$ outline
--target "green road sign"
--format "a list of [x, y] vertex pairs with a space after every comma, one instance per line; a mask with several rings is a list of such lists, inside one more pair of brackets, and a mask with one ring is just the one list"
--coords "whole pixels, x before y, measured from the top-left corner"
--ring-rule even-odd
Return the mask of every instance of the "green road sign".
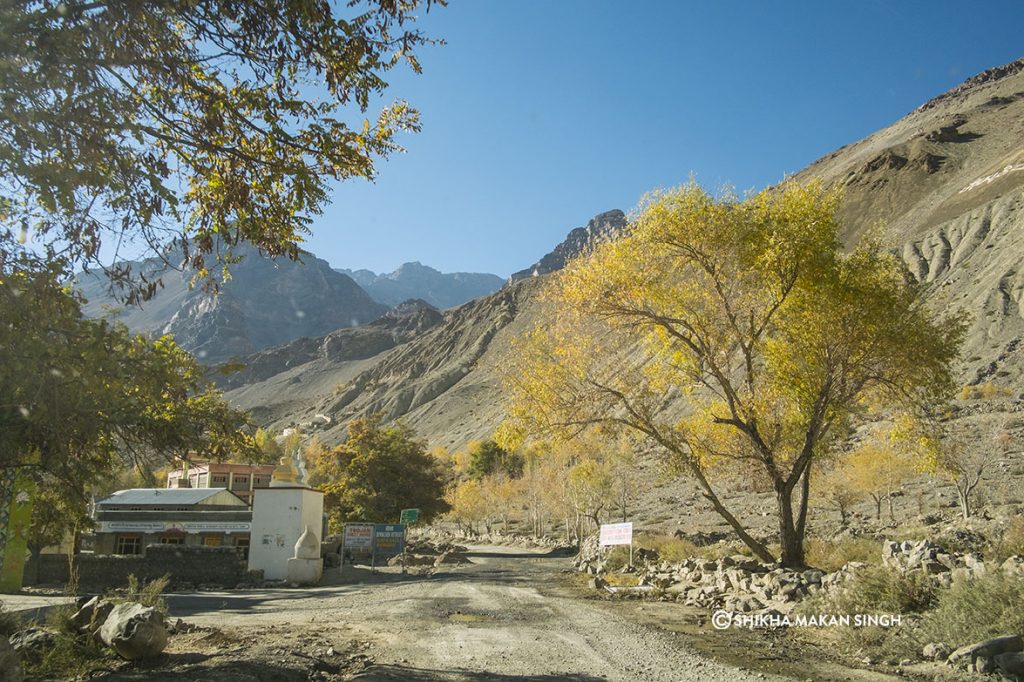
[[400, 523], [407, 524], [415, 523], [419, 520], [420, 509], [402, 509], [400, 515]]

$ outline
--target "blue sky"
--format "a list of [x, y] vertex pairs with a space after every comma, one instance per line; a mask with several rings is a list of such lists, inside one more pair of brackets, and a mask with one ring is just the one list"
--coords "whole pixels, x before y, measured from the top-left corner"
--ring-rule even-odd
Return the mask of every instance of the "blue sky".
[[404, 98], [421, 111], [423, 132], [401, 138], [407, 151], [378, 164], [378, 181], [338, 183], [332, 204], [314, 223], [306, 247], [335, 266], [387, 271], [415, 259], [445, 271], [489, 271], [503, 276], [529, 265], [594, 214], [613, 208], [632, 209], [647, 190], [681, 184], [693, 173], [706, 187], [728, 183], [741, 190], [769, 186], [836, 148], [866, 136], [978, 72], [1024, 56], [1024, 1], [864, 1], [854, 2], [587, 0], [451, 0], [449, 7], [434, 7], [419, 25], [448, 44], [420, 51], [424, 74], [418, 76], [405, 69], [391, 72], [389, 98]]

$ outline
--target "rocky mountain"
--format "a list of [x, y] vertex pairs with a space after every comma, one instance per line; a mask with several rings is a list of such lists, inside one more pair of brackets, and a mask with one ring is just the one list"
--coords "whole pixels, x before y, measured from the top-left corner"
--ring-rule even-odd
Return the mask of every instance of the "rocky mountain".
[[444, 273], [418, 262], [403, 263], [394, 273], [378, 274], [366, 269], [357, 270], [337, 269], [352, 278], [375, 300], [388, 305], [395, 305], [410, 299], [421, 299], [434, 306], [442, 309], [454, 307], [476, 298], [490, 294], [501, 288], [505, 281], [496, 275], [483, 273]]
[[627, 222], [625, 214], [618, 208], [596, 215], [584, 226], [571, 230], [565, 240], [529, 268], [513, 273], [508, 282], [514, 282], [530, 277], [535, 277], [556, 271], [564, 267], [573, 257], [591, 249], [599, 240], [613, 237], [626, 227]]
[[[1024, 368], [1024, 314], [1021, 309], [1024, 281], [1024, 60], [983, 73], [924, 105], [887, 128], [820, 159], [799, 174], [801, 181], [814, 177], [845, 186], [844, 238], [849, 246], [870, 227], [881, 224], [893, 247], [901, 253], [910, 271], [928, 285], [931, 305], [965, 310], [973, 317], [961, 377], [966, 385], [991, 380], [1017, 391]], [[328, 340], [309, 341], [305, 352], [294, 345], [294, 360], [273, 376], [253, 375], [251, 383], [231, 387], [228, 396], [238, 404], [259, 410], [261, 419], [280, 428], [323, 414], [333, 419], [322, 436], [329, 441], [341, 440], [347, 420], [377, 411], [392, 419], [399, 417], [434, 444], [456, 447], [491, 434], [502, 418], [502, 397], [495, 373], [514, 338], [544, 314], [535, 294], [544, 278], [597, 240], [625, 228], [624, 213], [610, 210], [571, 232], [565, 241], [530, 268], [514, 273], [507, 288], [447, 312], [417, 333], [371, 357], [336, 361], [322, 349]], [[286, 346], [274, 352], [289, 355]]]
[[149, 277], [160, 276], [164, 285], [152, 300], [137, 306], [120, 306], [111, 294], [106, 276], [99, 272], [82, 273], [76, 279], [76, 285], [88, 301], [83, 311], [90, 316], [109, 315], [123, 322], [134, 331], [147, 334], [172, 334], [181, 345], [208, 364], [246, 355], [302, 337], [317, 337], [338, 329], [368, 323], [386, 313], [389, 307], [375, 301], [348, 276], [332, 270], [327, 262], [307, 253], [301, 262], [266, 258], [249, 246], [235, 250], [242, 260], [231, 267], [231, 279], [222, 283], [216, 296], [188, 285], [192, 273], [175, 271], [156, 258], [133, 264], [133, 268], [147, 273]]
[[881, 224], [910, 271], [928, 286], [932, 306], [965, 310], [972, 318], [964, 355], [963, 381], [971, 384], [989, 380], [1016, 388], [1024, 371], [1024, 197], [1024, 63], [1023, 59], [979, 74], [952, 91], [936, 97], [891, 126], [820, 159], [796, 176], [800, 179], [818, 177], [846, 188], [842, 216], [846, 242], [851, 243], [874, 224]]

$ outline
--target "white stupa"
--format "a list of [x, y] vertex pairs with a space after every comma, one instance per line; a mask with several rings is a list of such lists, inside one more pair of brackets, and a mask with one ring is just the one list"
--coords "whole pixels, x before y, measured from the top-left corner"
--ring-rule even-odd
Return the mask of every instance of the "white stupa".
[[265, 580], [287, 580], [291, 582], [306, 584], [318, 582], [322, 574], [322, 561], [320, 555], [320, 534], [322, 530], [323, 506], [323, 493], [299, 483], [296, 469], [289, 459], [283, 458], [274, 473], [269, 487], [254, 490], [252, 524], [248, 565], [250, 570], [262, 570]]

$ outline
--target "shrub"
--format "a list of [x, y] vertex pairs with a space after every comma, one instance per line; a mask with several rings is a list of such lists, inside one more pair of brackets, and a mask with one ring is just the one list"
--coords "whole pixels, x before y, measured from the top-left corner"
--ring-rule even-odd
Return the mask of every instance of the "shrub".
[[917, 635], [919, 644], [941, 641], [955, 647], [997, 636], [1024, 633], [1024, 609], [1020, 609], [1024, 601], [1024, 579], [999, 572], [994, 572], [987, 575], [957, 581], [949, 588], [939, 593], [935, 609], [925, 615]]
[[882, 565], [864, 567], [857, 571], [852, 579], [841, 589], [827, 597], [814, 600], [819, 613], [850, 614], [907, 614], [923, 612], [935, 603], [935, 589], [926, 575], [921, 572], [902, 573], [894, 568]]
[[106, 659], [112, 659], [114, 656], [91, 638], [79, 636], [70, 620], [77, 610], [73, 604], [62, 604], [52, 608], [47, 612], [46, 621], [47, 629], [53, 632], [54, 638], [53, 643], [39, 659], [31, 658], [24, 659], [25, 669], [29, 679], [69, 679], [80, 676], [97, 667], [97, 662]]
[[128, 585], [125, 591], [115, 591], [107, 593], [106, 598], [115, 602], [136, 602], [149, 607], [153, 607], [167, 614], [168, 608], [166, 600], [162, 594], [170, 582], [170, 574], [166, 574], [160, 578], [154, 579], [144, 584], [132, 573], [128, 577]]
[[691, 557], [701, 555], [701, 550], [695, 544], [687, 540], [668, 535], [652, 535], [641, 537], [638, 542], [638, 546], [656, 551], [659, 556], [660, 560], [672, 563], [679, 563]]
[[821, 538], [809, 538], [805, 546], [805, 557], [808, 565], [816, 567], [828, 572], [832, 572], [853, 561], [874, 564], [880, 563], [881, 557], [881, 543], [877, 540], [867, 537], [852, 537], [838, 540], [828, 540]]
[[1024, 555], [1024, 518], [1017, 517], [1011, 520], [1007, 528], [998, 542], [994, 543], [992, 559], [1000, 563], [1006, 560], [1009, 556], [1018, 555]]
[[[863, 567], [840, 591], [825, 595], [821, 594], [804, 601], [798, 608], [798, 613], [848, 615], [893, 614], [910, 615], [926, 610], [935, 600], [935, 591], [927, 576], [919, 572], [905, 574], [884, 565]], [[899, 658], [908, 657], [918, 647], [905, 623], [897, 627], [886, 628], [878, 626], [853, 627], [847, 626], [807, 631], [809, 637], [828, 639], [849, 653], [866, 651]]]
[[98, 662], [104, 660], [112, 660], [116, 657], [91, 638], [78, 637], [64, 630], [58, 630], [52, 647], [48, 649], [38, 663], [28, 663], [25, 668], [31, 679], [71, 679], [84, 674], [97, 667]]

